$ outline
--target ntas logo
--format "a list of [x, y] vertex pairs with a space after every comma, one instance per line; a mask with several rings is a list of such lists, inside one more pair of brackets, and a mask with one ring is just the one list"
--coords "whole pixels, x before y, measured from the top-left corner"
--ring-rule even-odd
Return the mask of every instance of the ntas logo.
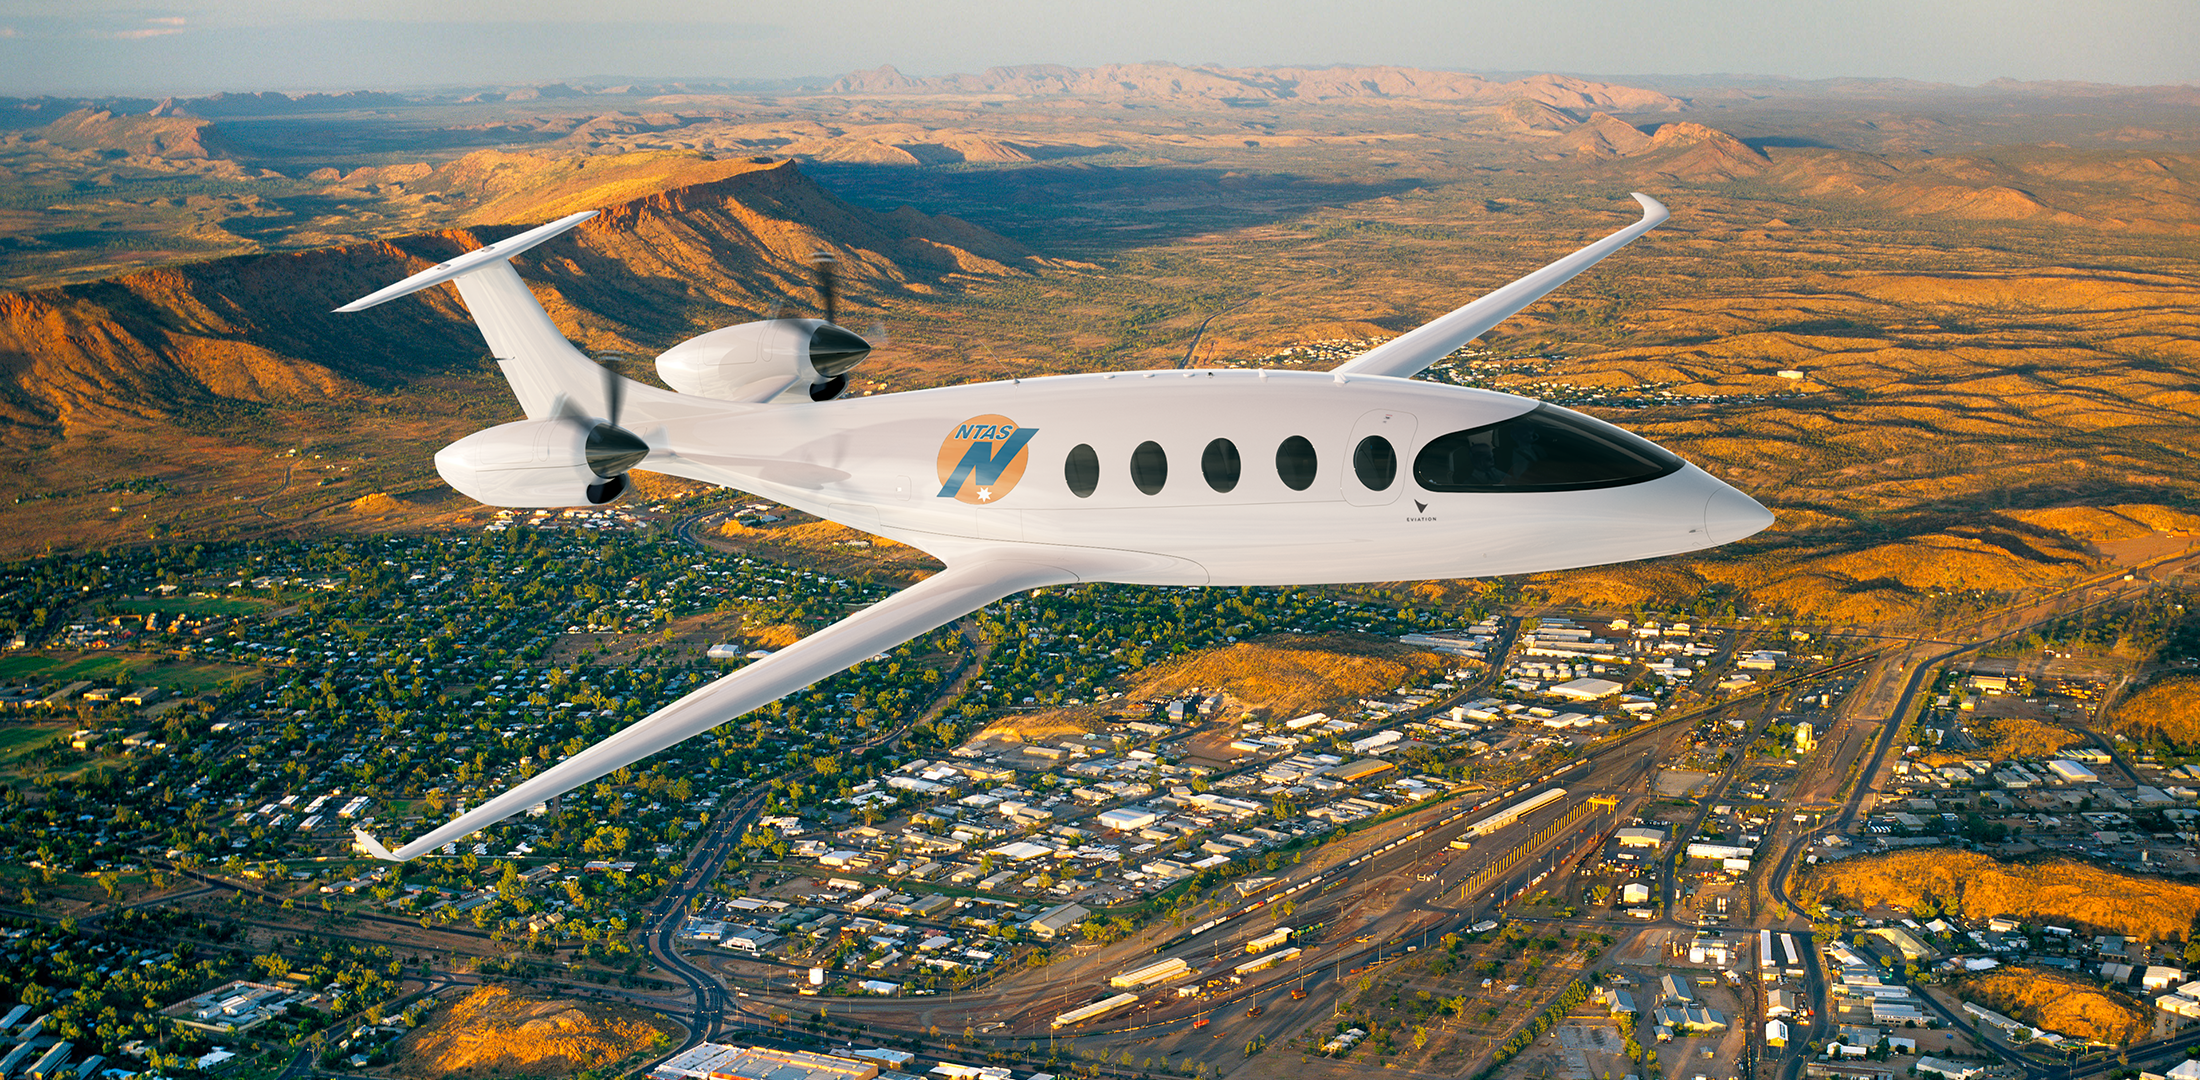
[[966, 503], [981, 504], [999, 501], [1015, 487], [1028, 465], [1027, 444], [1039, 429], [1021, 427], [1004, 416], [990, 414], [974, 417], [958, 426], [942, 444], [937, 460], [937, 471], [942, 484], [938, 497], [951, 497]]

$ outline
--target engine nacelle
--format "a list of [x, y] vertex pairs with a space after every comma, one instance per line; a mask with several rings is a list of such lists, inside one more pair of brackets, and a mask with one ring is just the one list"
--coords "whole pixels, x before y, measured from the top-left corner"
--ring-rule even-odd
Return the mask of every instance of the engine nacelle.
[[588, 463], [591, 438], [599, 425], [573, 418], [555, 417], [504, 424], [480, 431], [443, 448], [433, 457], [438, 473], [451, 487], [482, 503], [493, 506], [537, 508], [591, 506], [609, 502], [626, 488], [623, 469], [606, 478]]
[[861, 337], [834, 324], [817, 319], [780, 319], [747, 323], [711, 331], [678, 344], [656, 358], [656, 370], [665, 383], [681, 393], [709, 397], [752, 400], [770, 385], [786, 385], [785, 396], [801, 395], [815, 401], [829, 400], [846, 388], [846, 375], [869, 354], [870, 344]]

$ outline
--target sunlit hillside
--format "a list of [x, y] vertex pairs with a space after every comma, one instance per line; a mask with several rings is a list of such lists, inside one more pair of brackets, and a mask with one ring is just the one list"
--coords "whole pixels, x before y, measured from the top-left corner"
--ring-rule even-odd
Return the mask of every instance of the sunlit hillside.
[[2027, 922], [2079, 927], [2146, 940], [2183, 939], [2200, 909], [2200, 886], [2110, 871], [2068, 858], [2009, 864], [1975, 852], [1930, 848], [1854, 857], [1815, 865], [1799, 876], [1794, 895], [1807, 906], [1830, 905], [1853, 910], [1885, 906], [1909, 912], [1946, 912], [1976, 921], [2007, 915]]
[[668, 1045], [677, 1028], [658, 1017], [631, 1008], [521, 994], [500, 986], [481, 986], [432, 1016], [429, 1022], [405, 1039], [400, 1074], [427, 1080], [453, 1076], [520, 1075], [565, 1075], [611, 1065], [638, 1054]]
[[2127, 1044], [2148, 1033], [2147, 1007], [2126, 995], [2105, 989], [2087, 978], [2051, 969], [2010, 966], [1968, 976], [1954, 984], [1957, 995], [2047, 1031], [2111, 1045]]

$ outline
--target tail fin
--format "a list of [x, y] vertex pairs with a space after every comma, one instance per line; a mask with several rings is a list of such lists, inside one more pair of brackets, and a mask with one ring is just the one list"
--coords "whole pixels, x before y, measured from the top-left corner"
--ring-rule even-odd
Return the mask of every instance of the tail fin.
[[586, 210], [462, 255], [336, 309], [339, 313], [360, 311], [447, 281], [454, 283], [529, 419], [556, 416], [567, 403], [581, 406], [598, 416], [610, 415], [604, 378], [600, 367], [572, 346], [507, 260], [561, 234], [598, 214]]

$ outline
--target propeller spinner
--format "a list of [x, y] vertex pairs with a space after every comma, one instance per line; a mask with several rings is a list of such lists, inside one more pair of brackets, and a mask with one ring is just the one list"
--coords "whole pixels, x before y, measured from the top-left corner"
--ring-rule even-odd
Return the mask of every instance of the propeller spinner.
[[867, 357], [873, 346], [862, 337], [837, 325], [837, 257], [826, 251], [813, 253], [811, 261], [824, 312], [825, 324], [816, 328], [812, 333], [809, 345], [809, 357], [812, 368], [828, 380], [811, 388], [811, 398], [820, 401], [828, 400], [842, 392], [847, 384], [846, 374]]
[[575, 415], [571, 418], [576, 422], [590, 425], [584, 445], [585, 458], [591, 471], [602, 480], [588, 488], [587, 496], [591, 503], [604, 504], [616, 498], [627, 488], [627, 473], [648, 457], [651, 447], [639, 436], [618, 424], [624, 405], [624, 380], [613, 368], [599, 360], [604, 379], [605, 419], [592, 420]]

